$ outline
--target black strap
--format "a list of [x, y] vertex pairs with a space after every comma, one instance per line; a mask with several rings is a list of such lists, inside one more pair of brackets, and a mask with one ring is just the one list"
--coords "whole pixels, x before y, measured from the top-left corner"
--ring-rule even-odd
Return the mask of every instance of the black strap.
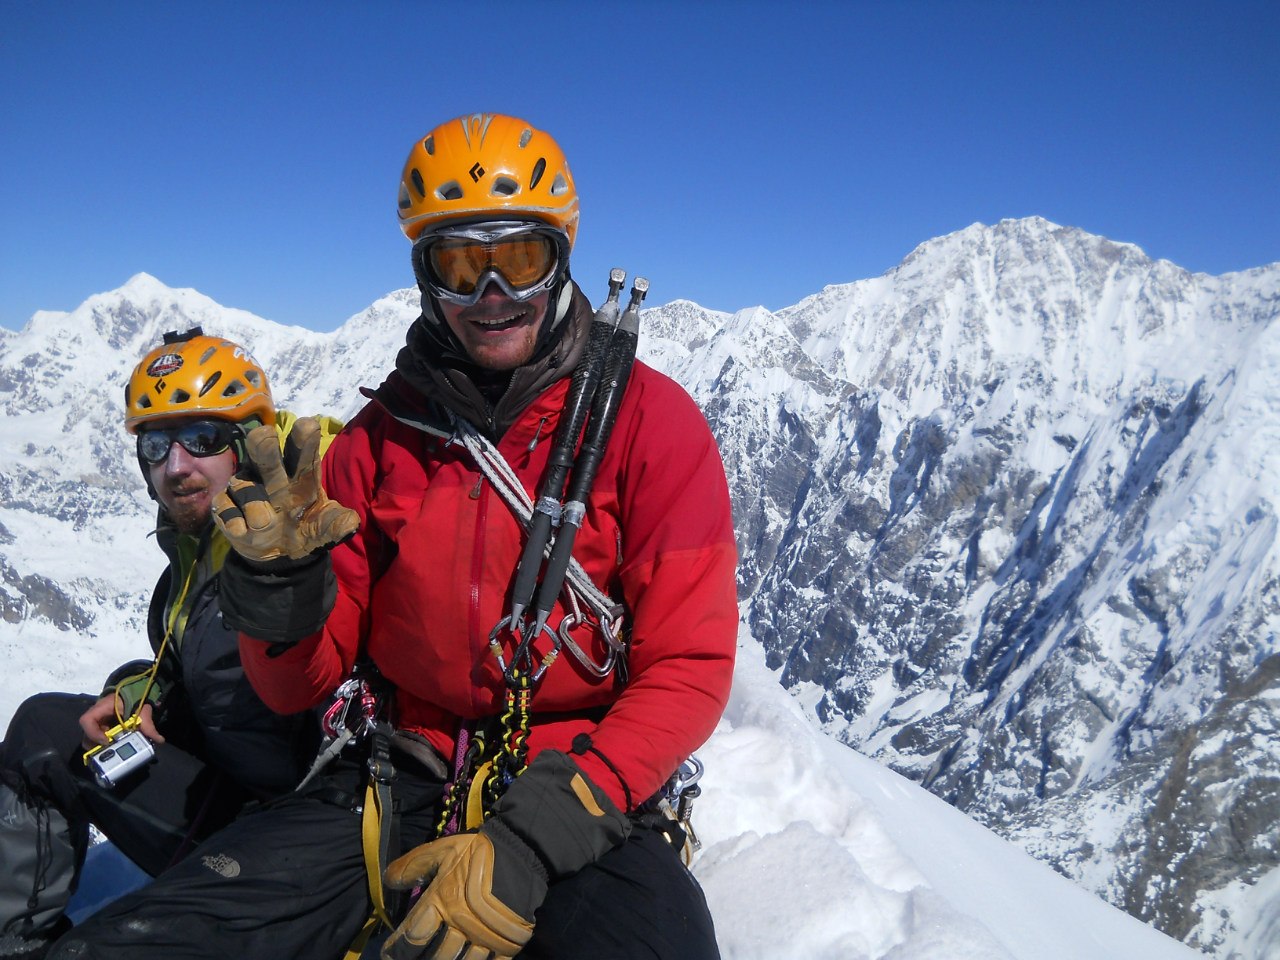
[[631, 812], [634, 808], [631, 792], [629, 786], [613, 762], [602, 752], [594, 747], [590, 735], [586, 733], [581, 733], [573, 738], [571, 749], [574, 754], [581, 756], [589, 752], [598, 757], [614, 775], [620, 784], [624, 793], [625, 807], [624, 812]]

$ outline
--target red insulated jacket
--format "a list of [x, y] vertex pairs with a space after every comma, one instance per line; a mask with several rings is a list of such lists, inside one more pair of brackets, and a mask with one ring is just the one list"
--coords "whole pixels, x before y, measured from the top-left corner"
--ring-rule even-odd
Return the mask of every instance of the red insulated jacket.
[[[573, 552], [597, 585], [625, 603], [631, 617], [627, 677], [595, 678], [566, 650], [549, 668], [533, 693], [530, 759], [546, 747], [568, 752], [574, 736], [585, 731], [615, 769], [592, 753], [577, 757], [578, 763], [622, 809], [628, 793], [635, 805], [654, 793], [682, 761], [711, 734], [727, 702], [736, 647], [735, 549], [728, 492], [720, 456], [707, 423], [689, 396], [669, 378], [636, 362]], [[319, 704], [346, 678], [359, 654], [366, 653], [395, 688], [396, 726], [424, 734], [443, 756], [451, 758], [462, 723], [494, 718], [504, 707], [505, 684], [489, 643], [490, 631], [509, 611], [512, 582], [522, 546], [521, 526], [466, 452], [395, 418], [376, 400], [365, 407], [334, 442], [323, 464], [326, 492], [362, 518], [358, 536], [332, 551], [339, 596], [323, 630], [277, 656], [268, 658], [264, 643], [242, 639], [244, 665], [263, 699], [278, 712], [293, 712]], [[557, 379], [520, 412], [496, 445], [531, 494], [537, 492], [570, 381]], [[378, 394], [421, 405], [421, 396], [397, 372]], [[573, 636], [598, 663], [605, 647], [594, 631], [580, 627]], [[558, 605], [548, 623], [557, 628], [565, 610]], [[549, 646], [544, 635], [535, 646], [544, 655]]]

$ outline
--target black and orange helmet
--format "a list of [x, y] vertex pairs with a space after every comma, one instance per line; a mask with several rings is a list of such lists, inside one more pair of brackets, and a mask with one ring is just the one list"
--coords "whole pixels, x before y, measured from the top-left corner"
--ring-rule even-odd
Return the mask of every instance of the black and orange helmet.
[[179, 416], [195, 415], [239, 422], [254, 418], [263, 423], [275, 423], [275, 410], [266, 373], [243, 347], [227, 339], [203, 335], [202, 328], [196, 327], [184, 334], [173, 332], [165, 334], [163, 343], [146, 354], [133, 370], [125, 390], [125, 428], [133, 435], [148, 421]]
[[531, 220], [544, 222], [565, 236], [571, 251], [576, 236], [578, 219], [578, 195], [563, 152], [552, 136], [517, 118], [501, 114], [478, 113], [455, 118], [435, 128], [414, 145], [405, 164], [399, 190], [398, 213], [401, 229], [412, 242], [438, 227], [464, 222]]

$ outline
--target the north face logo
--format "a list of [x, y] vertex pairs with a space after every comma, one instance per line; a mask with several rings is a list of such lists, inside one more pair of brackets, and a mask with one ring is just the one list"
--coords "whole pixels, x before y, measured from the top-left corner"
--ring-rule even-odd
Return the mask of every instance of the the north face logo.
[[204, 865], [213, 871], [228, 879], [237, 877], [240, 873], [240, 866], [238, 862], [230, 857], [222, 854], [203, 857], [202, 861]]

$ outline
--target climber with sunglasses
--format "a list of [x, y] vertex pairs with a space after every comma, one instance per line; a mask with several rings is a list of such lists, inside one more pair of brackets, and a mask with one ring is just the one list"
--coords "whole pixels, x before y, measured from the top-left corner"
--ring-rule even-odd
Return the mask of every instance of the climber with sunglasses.
[[[218, 583], [228, 544], [211, 519], [212, 503], [245, 458], [246, 432], [268, 422], [287, 432], [296, 418], [275, 408], [265, 372], [240, 344], [193, 329], [184, 334], [170, 333], [137, 364], [126, 384], [124, 427], [135, 438], [137, 459], [146, 489], [158, 506], [155, 537], [169, 561], [154, 590], [147, 626], [153, 657], [125, 664], [109, 677], [100, 696], [44, 692], [28, 699], [16, 710], [0, 751], [0, 957], [41, 958], [69, 924], [64, 912], [85, 858], [91, 823], [146, 873], [156, 876], [252, 804], [286, 793], [300, 780], [317, 747], [316, 724], [309, 715], [280, 716], [265, 706], [244, 677], [235, 632], [222, 621]], [[341, 424], [321, 417], [305, 428], [333, 435]]]

